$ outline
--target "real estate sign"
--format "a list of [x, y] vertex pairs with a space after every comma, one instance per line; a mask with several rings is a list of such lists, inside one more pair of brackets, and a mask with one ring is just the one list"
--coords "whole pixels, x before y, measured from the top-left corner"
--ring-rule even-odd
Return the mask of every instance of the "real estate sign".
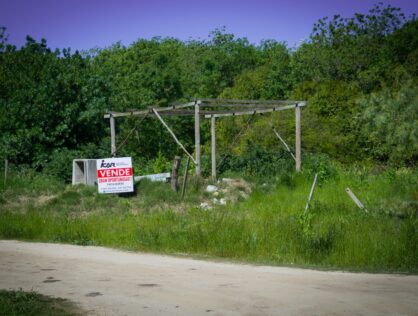
[[119, 158], [106, 158], [97, 160], [97, 167], [98, 189], [98, 193], [115, 193], [134, 192], [133, 183], [132, 161], [131, 157], [123, 157]]

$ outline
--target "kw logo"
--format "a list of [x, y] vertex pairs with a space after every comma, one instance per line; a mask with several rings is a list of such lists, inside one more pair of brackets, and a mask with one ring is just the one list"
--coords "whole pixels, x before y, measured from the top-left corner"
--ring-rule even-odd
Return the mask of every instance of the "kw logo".
[[105, 162], [103, 159], [100, 166], [100, 168], [108, 168], [115, 167], [115, 163], [114, 162], [110, 163], [105, 163]]

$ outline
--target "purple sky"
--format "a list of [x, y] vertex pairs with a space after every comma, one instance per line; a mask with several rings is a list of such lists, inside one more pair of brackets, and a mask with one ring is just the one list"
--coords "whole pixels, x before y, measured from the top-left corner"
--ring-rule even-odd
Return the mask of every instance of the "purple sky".
[[[38, 40], [45, 37], [50, 47], [55, 48], [89, 49], [95, 47], [106, 47], [120, 40], [125, 46], [140, 38], [150, 38], [154, 36], [169, 36], [184, 40], [191, 39], [206, 39], [211, 30], [225, 26], [227, 31], [241, 37], [247, 37], [250, 42], [258, 44], [261, 39], [273, 39], [287, 42], [292, 47], [296, 45], [310, 34], [314, 22], [323, 17], [339, 14], [349, 18], [355, 12], [365, 13], [379, 0], [229, 0], [136, 0], [0, 0], [0, 26], [5, 26], [9, 35], [9, 43], [19, 46], [23, 45], [27, 34]], [[418, 13], [418, 0], [388, 0], [380, 2], [401, 8], [405, 14]]]

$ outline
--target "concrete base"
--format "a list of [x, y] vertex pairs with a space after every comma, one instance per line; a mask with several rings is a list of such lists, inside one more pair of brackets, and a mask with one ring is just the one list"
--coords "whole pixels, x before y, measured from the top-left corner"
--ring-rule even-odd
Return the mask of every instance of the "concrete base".
[[89, 185], [93, 185], [97, 184], [97, 170], [96, 159], [75, 159], [73, 160], [72, 183], [73, 185], [82, 184]]

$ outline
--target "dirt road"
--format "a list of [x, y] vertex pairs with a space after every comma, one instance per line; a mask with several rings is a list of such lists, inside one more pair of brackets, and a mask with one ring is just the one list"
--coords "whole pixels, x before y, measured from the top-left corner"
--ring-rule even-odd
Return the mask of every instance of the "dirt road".
[[14, 289], [35, 290], [43, 294], [67, 298], [79, 303], [90, 315], [418, 315], [418, 276], [331, 272], [286, 268], [219, 263], [147, 254], [125, 252], [103, 248], [39, 243], [28, 243], [13, 241], [0, 241], [0, 289]]

